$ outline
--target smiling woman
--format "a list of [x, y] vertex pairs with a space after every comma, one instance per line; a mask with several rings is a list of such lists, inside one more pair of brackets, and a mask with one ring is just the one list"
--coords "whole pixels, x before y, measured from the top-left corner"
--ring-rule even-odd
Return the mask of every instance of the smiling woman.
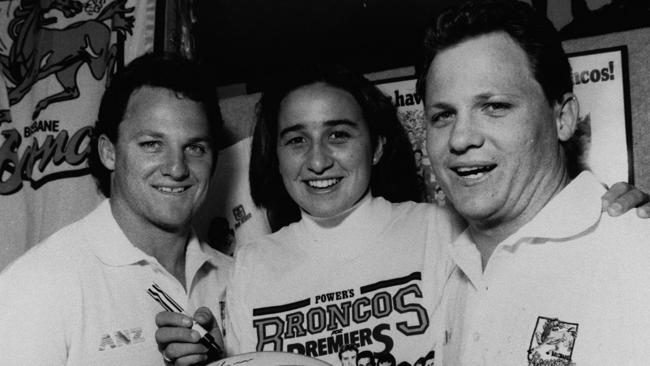
[[446, 264], [445, 245], [451, 242], [459, 226], [452, 216], [434, 205], [405, 202], [420, 197], [412, 148], [390, 100], [365, 79], [339, 67], [316, 66], [288, 74], [262, 95], [252, 146], [250, 178], [251, 190], [255, 202], [268, 210], [271, 218], [291, 213], [275, 221], [279, 231], [241, 247], [236, 254], [236, 265], [227, 297], [228, 323], [233, 328], [226, 331], [228, 353], [259, 351], [297, 352], [335, 364], [345, 364], [359, 352], [368, 351], [393, 359], [411, 363], [436, 349], [442, 328], [433, 325], [434, 311], [445, 278]]
[[[356, 159], [352, 178], [362, 180], [354, 184], [342, 183], [344, 168], [337, 164], [335, 172], [331, 169], [310, 174], [312, 188], [334, 185], [358, 191], [351, 196], [352, 204], [358, 201], [369, 189], [374, 196], [380, 196], [392, 202], [417, 201], [421, 196], [418, 191], [417, 173], [410, 143], [389, 99], [367, 80], [339, 66], [311, 65], [279, 76], [264, 93], [258, 107], [258, 121], [255, 127], [250, 166], [251, 195], [256, 204], [266, 209], [273, 232], [300, 218], [300, 208], [306, 210], [288, 190], [301, 186], [286, 184], [290, 179], [287, 171], [289, 160], [281, 166], [280, 157], [299, 156], [298, 151], [307, 149], [316, 164], [331, 164], [332, 155], [339, 159], [342, 150], [346, 150], [351, 158]], [[309, 126], [313, 127], [307, 137]], [[295, 139], [286, 138], [291, 136], [301, 138]]]
[[304, 211], [316, 217], [325, 218], [332, 217], [346, 211], [359, 201], [369, 189], [372, 164], [367, 162], [377, 163], [381, 157], [384, 137], [372, 142], [368, 127], [363, 117], [361, 109], [350, 93], [323, 83], [315, 83], [295, 90], [288, 94], [282, 102], [279, 115], [278, 159], [280, 175], [289, 194]]

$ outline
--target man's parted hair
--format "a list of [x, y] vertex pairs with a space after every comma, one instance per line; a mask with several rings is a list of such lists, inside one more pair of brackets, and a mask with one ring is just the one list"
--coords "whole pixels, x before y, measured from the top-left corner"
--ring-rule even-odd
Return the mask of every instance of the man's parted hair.
[[344, 352], [353, 351], [358, 355], [359, 352], [357, 347], [353, 344], [346, 344], [340, 348], [338, 354], [339, 360], [342, 360], [342, 355]]
[[210, 131], [213, 147], [212, 151], [216, 154], [216, 145], [223, 123], [220, 112], [216, 92], [216, 86], [211, 83], [207, 74], [200, 65], [177, 54], [165, 53], [149, 53], [135, 59], [113, 76], [101, 100], [97, 119], [92, 136], [88, 161], [89, 167], [100, 191], [105, 197], [110, 197], [110, 171], [101, 162], [98, 149], [98, 140], [101, 135], [105, 135], [114, 145], [117, 141], [119, 126], [123, 119], [131, 95], [141, 87], [157, 87], [167, 89], [176, 93], [179, 98], [186, 98], [202, 105], [210, 124]]
[[370, 366], [376, 366], [374, 355], [371, 351], [365, 350], [360, 352], [359, 352], [357, 356], [357, 362], [362, 359], [364, 358], [368, 358], [370, 361]]
[[426, 28], [422, 53], [422, 62], [418, 70], [417, 92], [425, 99], [427, 74], [432, 62], [438, 53], [472, 38], [496, 32], [505, 32], [524, 50], [535, 79], [541, 86], [547, 100], [552, 106], [554, 102], [561, 102], [564, 94], [572, 91], [573, 87], [569, 61], [562, 47], [560, 35], [547, 17], [526, 3], [516, 0], [471, 0], [462, 3], [443, 12]]
[[[563, 49], [559, 33], [547, 17], [526, 3], [516, 0], [469, 0], [443, 12], [426, 28], [422, 51], [422, 61], [418, 68], [417, 91], [426, 102], [426, 80], [431, 64], [438, 53], [472, 38], [498, 32], [503, 32], [510, 36], [525, 52], [534, 78], [540, 85], [550, 107], [557, 103], [562, 103], [564, 94], [574, 91], [569, 60]], [[577, 131], [572, 138], [561, 143], [569, 176], [574, 177], [587, 168], [580, 159], [587, 147], [581, 140], [581, 132]]]

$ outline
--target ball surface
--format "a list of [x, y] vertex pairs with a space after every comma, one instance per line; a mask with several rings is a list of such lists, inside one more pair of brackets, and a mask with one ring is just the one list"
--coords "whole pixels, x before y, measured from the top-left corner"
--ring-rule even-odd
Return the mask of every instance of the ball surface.
[[233, 356], [211, 363], [207, 366], [332, 366], [332, 365], [321, 360], [294, 353], [280, 352], [252, 352]]

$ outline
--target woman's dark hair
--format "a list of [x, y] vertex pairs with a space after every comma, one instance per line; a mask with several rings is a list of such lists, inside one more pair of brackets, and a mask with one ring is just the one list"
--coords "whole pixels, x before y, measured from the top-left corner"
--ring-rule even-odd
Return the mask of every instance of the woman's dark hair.
[[212, 142], [215, 147], [223, 124], [220, 113], [215, 85], [210, 82], [204, 70], [197, 64], [176, 54], [166, 53], [149, 53], [135, 59], [113, 76], [102, 98], [91, 142], [88, 162], [91, 173], [95, 179], [99, 190], [105, 197], [110, 197], [110, 177], [111, 171], [106, 168], [100, 160], [98, 148], [98, 138], [104, 134], [114, 145], [117, 141], [119, 126], [123, 119], [130, 97], [135, 91], [144, 86], [165, 88], [174, 92], [180, 97], [189, 99], [202, 105], [210, 124], [210, 131]]
[[256, 205], [265, 208], [273, 231], [300, 219], [300, 209], [286, 191], [280, 174], [277, 154], [278, 118], [281, 102], [291, 92], [303, 86], [319, 83], [323, 83], [350, 93], [360, 106], [371, 136], [373, 148], [377, 146], [380, 137], [386, 138], [381, 159], [371, 170], [370, 189], [373, 196], [380, 196], [392, 202], [415, 201], [421, 196], [418, 190], [416, 169], [411, 145], [390, 98], [381, 93], [371, 82], [339, 65], [311, 64], [281, 76], [269, 83], [270, 87], [265, 90], [257, 106], [257, 119], [253, 135], [249, 176], [252, 199]]

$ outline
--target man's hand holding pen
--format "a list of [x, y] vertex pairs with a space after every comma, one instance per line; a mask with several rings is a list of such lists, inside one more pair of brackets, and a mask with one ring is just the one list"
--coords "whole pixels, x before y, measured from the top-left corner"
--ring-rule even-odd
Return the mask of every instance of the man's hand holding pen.
[[[223, 342], [220, 330], [209, 308], [201, 307], [194, 313], [193, 318], [181, 313], [168, 311], [164, 311], [156, 315], [156, 324], [158, 328], [155, 335], [156, 341], [166, 363], [177, 366], [199, 364], [215, 361], [223, 357]], [[202, 335], [200, 330], [197, 330], [197, 324], [208, 332]], [[218, 348], [206, 344], [202, 342], [214, 342]]]

